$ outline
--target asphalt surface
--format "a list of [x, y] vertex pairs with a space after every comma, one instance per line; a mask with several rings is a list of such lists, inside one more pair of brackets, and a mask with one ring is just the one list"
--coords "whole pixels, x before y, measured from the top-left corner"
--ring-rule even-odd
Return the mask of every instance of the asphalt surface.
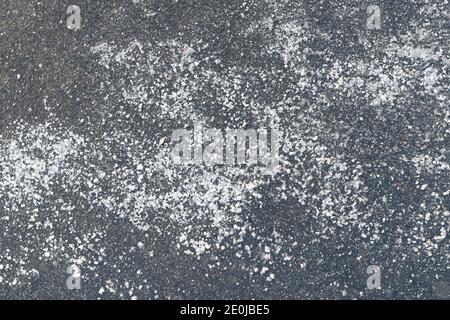
[[[317, 1], [113, 0], [107, 1], [1, 0], [0, 11], [0, 299], [446, 299], [450, 297], [449, 123], [449, 1]], [[171, 133], [178, 128], [190, 129], [200, 120], [208, 128], [277, 129], [282, 133], [280, 152], [281, 168], [275, 176], [263, 176], [257, 167], [195, 164], [177, 165], [171, 161]], [[78, 5], [81, 10], [81, 29], [67, 29], [68, 5]], [[379, 28], [367, 28], [367, 6], [378, 5], [381, 17]], [[80, 290], [67, 288], [68, 267], [74, 265], [80, 268]], [[367, 267], [380, 267], [380, 289], [369, 289]]]

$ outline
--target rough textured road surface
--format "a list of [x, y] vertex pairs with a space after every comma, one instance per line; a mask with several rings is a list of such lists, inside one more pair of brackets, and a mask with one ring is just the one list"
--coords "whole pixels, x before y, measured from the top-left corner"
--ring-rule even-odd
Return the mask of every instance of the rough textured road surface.
[[[0, 0], [0, 299], [450, 299], [449, 247], [450, 211], [449, 2], [445, 0], [359, 1], [316, 0], [88, 0]], [[172, 133], [179, 128], [191, 129], [199, 121], [207, 128], [275, 129], [280, 131], [280, 170], [273, 175], [262, 175], [258, 166], [175, 164], [172, 160]], [[69, 4], [80, 7], [81, 29], [69, 29], [67, 24]], [[80, 289], [71, 285], [70, 265], [79, 268]]]

